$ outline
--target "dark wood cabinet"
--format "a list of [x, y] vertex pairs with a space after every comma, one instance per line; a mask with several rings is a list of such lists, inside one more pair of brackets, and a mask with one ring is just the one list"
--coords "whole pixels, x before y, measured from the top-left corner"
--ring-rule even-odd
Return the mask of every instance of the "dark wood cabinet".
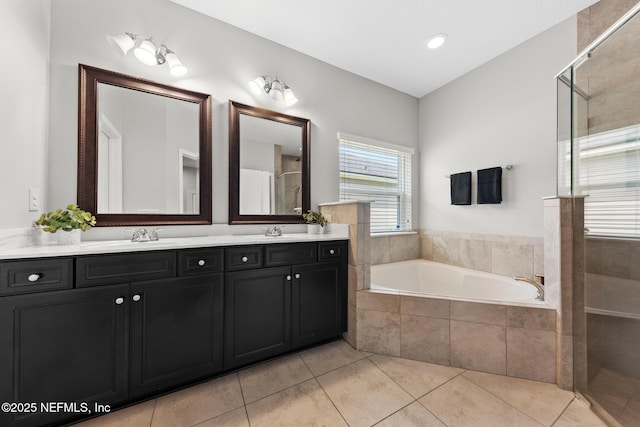
[[297, 266], [293, 267], [292, 294], [292, 348], [299, 348], [319, 342], [338, 335], [343, 331], [343, 303], [343, 296], [346, 285], [342, 279], [344, 266], [338, 262]]
[[[109, 405], [114, 408], [212, 376], [338, 336], [346, 329], [347, 275], [347, 241], [325, 241], [220, 247], [0, 261], [0, 403], [35, 404], [36, 411], [0, 412], [0, 425], [23, 427], [60, 424], [89, 416], [94, 404]], [[48, 403], [68, 405], [43, 412], [41, 405]]]
[[317, 243], [275, 244], [265, 246], [265, 265], [276, 265], [280, 266], [230, 272], [225, 274], [225, 350], [224, 369], [231, 369], [259, 361], [288, 351], [317, 343], [340, 335], [346, 328], [347, 281], [346, 276], [346, 242], [332, 242], [330, 262], [317, 262]]
[[291, 279], [289, 267], [274, 267], [260, 269], [227, 273], [225, 277], [225, 346], [224, 369], [231, 369], [271, 357], [288, 351], [291, 347], [290, 317]]
[[50, 402], [75, 402], [113, 404], [127, 399], [127, 381], [128, 307], [126, 303], [129, 288], [126, 284], [93, 288], [49, 292], [0, 298], [0, 401], [4, 402], [37, 404], [37, 411], [32, 413], [23, 411], [11, 413], [0, 412], [0, 425], [32, 426], [50, 423], [71, 416], [84, 415], [65, 412], [41, 412], [40, 404]]
[[222, 327], [223, 323], [222, 274], [218, 274], [135, 283], [131, 285], [130, 296], [131, 341], [130, 362], [131, 370], [130, 397], [137, 397], [179, 385], [212, 375], [222, 370]]

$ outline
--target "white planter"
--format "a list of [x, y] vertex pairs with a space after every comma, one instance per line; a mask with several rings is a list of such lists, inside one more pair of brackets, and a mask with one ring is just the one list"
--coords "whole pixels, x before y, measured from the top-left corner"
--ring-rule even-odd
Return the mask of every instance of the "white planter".
[[78, 229], [75, 229], [68, 232], [66, 231], [59, 230], [54, 234], [59, 245], [75, 245], [81, 243], [81, 236], [82, 230]]
[[318, 224], [307, 224], [307, 233], [310, 234], [324, 234], [325, 230], [326, 227], [321, 226]]

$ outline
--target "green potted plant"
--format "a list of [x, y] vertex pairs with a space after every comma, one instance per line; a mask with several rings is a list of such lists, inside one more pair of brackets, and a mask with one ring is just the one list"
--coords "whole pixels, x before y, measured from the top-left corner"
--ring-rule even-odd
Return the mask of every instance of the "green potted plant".
[[309, 234], [322, 234], [325, 230], [324, 226], [328, 224], [327, 219], [319, 212], [309, 210], [301, 215], [308, 225], [307, 230]]
[[43, 231], [56, 234], [57, 239], [59, 244], [76, 244], [80, 242], [81, 238], [81, 232], [86, 231], [96, 224], [95, 216], [90, 212], [79, 209], [77, 205], [71, 204], [64, 209], [57, 209], [47, 213], [43, 213], [35, 223], [36, 226], [40, 227]]

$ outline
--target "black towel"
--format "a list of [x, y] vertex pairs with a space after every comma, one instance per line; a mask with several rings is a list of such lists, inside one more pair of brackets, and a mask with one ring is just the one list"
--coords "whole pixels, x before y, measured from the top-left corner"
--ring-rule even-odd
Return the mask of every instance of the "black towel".
[[477, 170], [477, 204], [500, 204], [502, 200], [502, 190], [501, 185], [502, 171], [502, 167], [496, 167], [492, 168]]
[[451, 201], [451, 205], [471, 205], [471, 171], [460, 173], [450, 175]]

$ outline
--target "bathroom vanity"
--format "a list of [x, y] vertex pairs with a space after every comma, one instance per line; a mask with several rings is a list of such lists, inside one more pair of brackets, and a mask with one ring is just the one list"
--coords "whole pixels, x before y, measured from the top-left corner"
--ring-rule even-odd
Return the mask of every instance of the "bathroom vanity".
[[[81, 249], [72, 254], [30, 258], [0, 259], [0, 401], [15, 404], [15, 411], [0, 413], [0, 425], [30, 426], [61, 422], [90, 416], [96, 412], [95, 404], [117, 407], [275, 356], [336, 337], [346, 330], [347, 286], [347, 240], [312, 240], [299, 241], [255, 244], [220, 242], [194, 247], [193, 241], [184, 247], [145, 246], [143, 250], [118, 252], [117, 246], [104, 253], [87, 253]], [[68, 406], [43, 409], [40, 405], [61, 402]], [[98, 246], [88, 252], [100, 252]]]

